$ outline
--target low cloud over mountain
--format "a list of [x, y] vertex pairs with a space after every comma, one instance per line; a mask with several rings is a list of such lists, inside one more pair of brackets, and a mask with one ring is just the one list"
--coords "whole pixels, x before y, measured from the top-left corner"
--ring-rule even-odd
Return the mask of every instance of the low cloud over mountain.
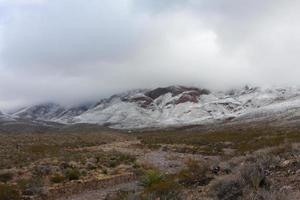
[[6, 110], [22, 105], [48, 101], [52, 101], [70, 105], [97, 99], [132, 88], [152, 88], [176, 84], [190, 85], [213, 89], [225, 89], [250, 83], [256, 85], [299, 85], [299, 75], [300, 29], [298, 24], [300, 3], [296, 1], [286, 1], [256, 0], [247, 2], [235, 0], [223, 1], [197, 0], [163, 0], [159, 1], [149, 0], [105, 0], [101, 1], [65, 0], [16, 0], [12, 1], [0, 0], [0, 109]]

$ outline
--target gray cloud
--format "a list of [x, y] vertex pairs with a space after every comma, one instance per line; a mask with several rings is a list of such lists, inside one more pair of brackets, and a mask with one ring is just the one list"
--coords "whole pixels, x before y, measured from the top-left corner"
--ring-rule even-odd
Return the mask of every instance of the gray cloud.
[[300, 3], [296, 1], [277, 1], [265, 0], [261, 1], [217, 0], [213, 1], [209, 0], [115, 0], [92, 1], [74, 0], [36, 0], [26, 1], [17, 0], [13, 1], [0, 1], [0, 40], [0, 109], [10, 108], [21, 105], [45, 101], [54, 101], [66, 104], [74, 104], [107, 96], [114, 93], [133, 88], [154, 87], [173, 84], [193, 85], [215, 89], [223, 89], [240, 86], [247, 83], [262, 85], [299, 85], [300, 79], [296, 76], [300, 72], [298, 55], [300, 51], [300, 29], [298, 25]]

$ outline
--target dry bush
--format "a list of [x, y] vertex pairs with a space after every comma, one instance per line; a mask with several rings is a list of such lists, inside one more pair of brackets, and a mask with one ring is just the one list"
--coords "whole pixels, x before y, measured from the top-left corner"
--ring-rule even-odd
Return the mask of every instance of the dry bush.
[[253, 162], [257, 163], [262, 169], [267, 170], [272, 169], [279, 165], [280, 162], [280, 158], [277, 156], [271, 153], [270, 152], [268, 149], [263, 149], [265, 150], [261, 150], [253, 154]]
[[180, 196], [181, 189], [180, 185], [176, 182], [173, 176], [169, 175], [169, 176], [161, 174], [159, 171], [155, 170], [147, 170], [144, 175], [141, 179], [140, 183], [144, 188], [143, 193], [142, 191], [141, 197], [142, 199], [157, 200], [155, 199], [165, 200], [170, 199], [174, 200], [181, 199]]
[[40, 177], [35, 176], [29, 179], [20, 180], [18, 181], [18, 185], [22, 192], [22, 194], [27, 195], [38, 195], [42, 193], [43, 193], [43, 188], [44, 184], [42, 178]]
[[210, 170], [208, 164], [202, 162], [196, 161], [198, 160], [189, 159], [186, 163], [186, 168], [180, 171], [178, 175], [179, 183], [184, 185], [187, 186], [196, 186], [207, 185], [211, 179], [210, 175], [209, 177]]
[[142, 177], [140, 181], [140, 185], [144, 187], [145, 188], [151, 188], [152, 185], [153, 187], [153, 185], [158, 183], [163, 180], [163, 176], [159, 171], [155, 170], [147, 170]]
[[260, 189], [258, 188], [266, 187], [267, 185], [266, 177], [264, 169], [259, 165], [256, 163], [247, 163], [240, 167], [240, 174], [241, 178], [247, 186], [251, 187], [253, 190], [257, 191]]
[[177, 184], [172, 177], [167, 177], [161, 180], [161, 181], [154, 184], [149, 188], [148, 188], [143, 192], [142, 197], [144, 199], [154, 200], [158, 199], [163, 200], [170, 200], [168, 199], [177, 200], [181, 200], [181, 189], [180, 185]]
[[209, 192], [212, 197], [219, 200], [236, 200], [241, 199], [241, 198], [243, 194], [243, 190], [244, 184], [240, 177], [235, 175], [229, 175], [221, 177], [220, 178], [213, 181], [210, 185]]
[[299, 199], [299, 195], [298, 197], [293, 196], [293, 194], [289, 194], [285, 192], [279, 191], [272, 191], [263, 189], [259, 189], [261, 190], [255, 192], [251, 191], [245, 191], [244, 194], [243, 200], [297, 200]]

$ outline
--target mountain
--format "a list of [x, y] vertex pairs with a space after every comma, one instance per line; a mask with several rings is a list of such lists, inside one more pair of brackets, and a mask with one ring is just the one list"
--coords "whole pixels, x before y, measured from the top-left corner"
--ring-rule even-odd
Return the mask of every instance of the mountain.
[[45, 103], [37, 105], [36, 105], [23, 108], [11, 114], [14, 118], [25, 119], [37, 120], [46, 121], [63, 121], [66, 123], [71, 120], [73, 119], [73, 117], [77, 116], [88, 110], [93, 104], [87, 104], [76, 106], [77, 107], [66, 108], [58, 104], [52, 103]]
[[5, 114], [4, 113], [0, 111], [0, 123], [11, 121], [13, 120], [9, 115]]
[[14, 117], [18, 117], [24, 119], [44, 120], [46, 121], [50, 120], [50, 121], [60, 116], [60, 114], [64, 112], [65, 110], [66, 109], [57, 104], [51, 103], [44, 103], [46, 104], [42, 104], [24, 108], [14, 113], [13, 114]]
[[21, 118], [58, 122], [66, 124], [87, 123], [98, 124], [120, 129], [127, 129], [157, 127], [179, 126], [223, 123], [236, 123], [254, 121], [263, 119], [271, 121], [272, 120], [290, 121], [297, 122], [300, 118], [300, 92], [299, 88], [272, 88], [246, 87], [224, 92], [212, 92], [208, 90], [193, 87], [175, 86], [152, 89], [146, 89], [134, 90], [120, 94], [114, 95], [109, 98], [100, 100], [97, 104], [82, 105], [70, 108], [65, 108], [56, 104], [43, 104], [30, 107], [21, 110], [13, 114], [14, 117]]

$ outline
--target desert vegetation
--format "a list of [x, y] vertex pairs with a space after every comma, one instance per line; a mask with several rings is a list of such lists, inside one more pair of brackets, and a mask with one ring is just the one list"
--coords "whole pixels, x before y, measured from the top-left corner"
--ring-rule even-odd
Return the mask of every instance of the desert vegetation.
[[0, 134], [0, 154], [1, 158], [0, 169], [0, 200], [37, 199], [54, 199], [65, 200], [67, 196], [71, 199], [99, 199], [114, 200], [118, 199], [157, 200], [180, 199], [229, 200], [291, 200], [299, 198], [300, 178], [300, 137], [295, 129], [268, 129], [248, 128], [243, 130], [237, 129], [210, 130], [209, 132], [193, 130], [145, 131], [141, 132], [108, 132], [102, 131], [82, 133], [74, 133], [68, 132], [64, 133], [24, 134]]

